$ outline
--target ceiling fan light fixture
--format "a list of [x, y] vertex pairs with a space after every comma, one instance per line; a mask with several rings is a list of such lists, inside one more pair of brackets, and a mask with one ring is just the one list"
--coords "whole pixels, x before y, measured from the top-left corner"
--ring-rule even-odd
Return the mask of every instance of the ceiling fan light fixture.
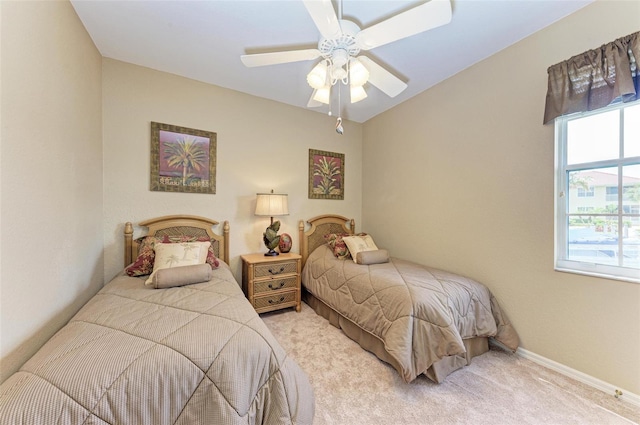
[[355, 85], [352, 83], [350, 87], [350, 93], [351, 103], [355, 103], [360, 101], [366, 98], [367, 94], [362, 85]]
[[356, 58], [351, 58], [349, 66], [349, 72], [350, 82], [352, 86], [362, 86], [368, 81], [369, 77], [369, 72], [366, 68], [361, 61]]
[[347, 78], [348, 74], [346, 70], [343, 68], [334, 66], [331, 70], [331, 76], [332, 84], [334, 84], [339, 80], [341, 81], [345, 84], [347, 84]]
[[339, 48], [334, 50], [331, 53], [331, 60], [334, 66], [338, 67], [342, 67], [348, 63], [349, 59], [349, 55], [347, 51], [343, 48]]
[[314, 96], [313, 95], [313, 100], [320, 102], [324, 104], [329, 104], [330, 102], [330, 95], [331, 85], [326, 85], [316, 90], [316, 92]]
[[325, 86], [326, 82], [327, 74], [327, 64], [325, 60], [323, 60], [314, 67], [307, 75], [307, 81], [310, 86], [316, 90], [320, 89]]

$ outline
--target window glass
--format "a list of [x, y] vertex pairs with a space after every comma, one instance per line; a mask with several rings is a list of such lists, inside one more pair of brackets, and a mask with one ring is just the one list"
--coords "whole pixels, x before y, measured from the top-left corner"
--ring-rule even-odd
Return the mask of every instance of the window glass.
[[640, 165], [632, 165], [622, 167], [623, 173], [623, 197], [622, 202], [626, 213], [630, 213], [633, 211], [638, 212], [638, 208], [640, 205]]
[[609, 168], [592, 169], [569, 172], [568, 203], [569, 206], [568, 213], [574, 213], [578, 212], [580, 208], [590, 207], [593, 211], [604, 212], [607, 206], [610, 212], [616, 212], [610, 208], [616, 208], [618, 199], [616, 194], [612, 202], [608, 200], [612, 198], [609, 193], [612, 189], [617, 191], [618, 179], [618, 171], [617, 167], [607, 167]]
[[625, 157], [629, 157], [640, 156], [640, 105], [639, 105], [629, 107], [624, 109], [624, 123]]
[[640, 165], [623, 166], [623, 196], [622, 201], [623, 211], [622, 232], [621, 236], [623, 241], [623, 266], [640, 269]]
[[577, 164], [617, 158], [619, 154], [619, 115], [618, 111], [610, 111], [610, 112], [589, 116], [572, 120], [567, 123], [567, 164]]
[[[618, 249], [618, 198], [617, 194], [618, 184], [618, 167], [609, 167], [607, 168], [592, 169], [569, 172], [568, 227], [568, 259], [576, 261], [601, 263], [602, 264], [617, 265]], [[581, 196], [581, 192], [591, 194], [591, 196]], [[617, 193], [612, 197], [613, 192]], [[588, 214], [583, 213], [588, 210]]]

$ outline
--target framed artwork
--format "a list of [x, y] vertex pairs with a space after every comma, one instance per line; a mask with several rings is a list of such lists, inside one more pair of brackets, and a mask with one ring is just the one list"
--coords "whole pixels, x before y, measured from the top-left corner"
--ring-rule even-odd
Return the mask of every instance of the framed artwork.
[[216, 133], [160, 123], [151, 122], [151, 175], [150, 190], [156, 191], [216, 194]]
[[344, 172], [345, 158], [345, 154], [322, 151], [313, 149], [309, 149], [309, 186], [308, 195], [309, 199], [329, 199], [344, 200], [344, 180], [345, 176]]

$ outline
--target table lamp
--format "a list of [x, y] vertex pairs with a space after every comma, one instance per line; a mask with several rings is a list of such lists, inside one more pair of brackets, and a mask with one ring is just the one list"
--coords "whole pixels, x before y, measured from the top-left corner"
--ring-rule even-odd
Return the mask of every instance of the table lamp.
[[289, 215], [288, 206], [288, 194], [275, 194], [272, 189], [271, 193], [257, 193], [255, 216], [270, 216], [271, 222], [263, 234], [263, 240], [269, 251], [264, 256], [275, 256], [280, 255], [273, 249], [278, 246], [280, 237], [277, 233], [280, 227], [280, 222], [272, 220], [274, 216], [280, 216]]

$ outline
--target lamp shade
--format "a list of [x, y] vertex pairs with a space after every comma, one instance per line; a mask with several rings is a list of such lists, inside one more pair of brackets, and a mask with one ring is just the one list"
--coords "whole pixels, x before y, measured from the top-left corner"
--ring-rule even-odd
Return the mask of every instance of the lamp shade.
[[276, 216], [289, 215], [288, 206], [288, 194], [260, 193], [257, 194], [255, 215], [260, 216]]
[[350, 81], [352, 85], [357, 86], [361, 86], [365, 84], [368, 80], [369, 76], [369, 72], [361, 62], [356, 58], [351, 58], [350, 63], [349, 71], [350, 75]]
[[330, 95], [331, 87], [332, 86], [328, 85], [317, 90], [313, 98], [315, 100], [324, 104], [329, 104], [330, 102]]
[[324, 60], [319, 63], [311, 70], [307, 76], [307, 81], [310, 86], [315, 89], [319, 89], [325, 85], [327, 76], [327, 64]]
[[351, 83], [350, 90], [351, 103], [355, 103], [367, 97], [367, 93], [366, 92], [362, 86], [356, 86], [352, 84]]

